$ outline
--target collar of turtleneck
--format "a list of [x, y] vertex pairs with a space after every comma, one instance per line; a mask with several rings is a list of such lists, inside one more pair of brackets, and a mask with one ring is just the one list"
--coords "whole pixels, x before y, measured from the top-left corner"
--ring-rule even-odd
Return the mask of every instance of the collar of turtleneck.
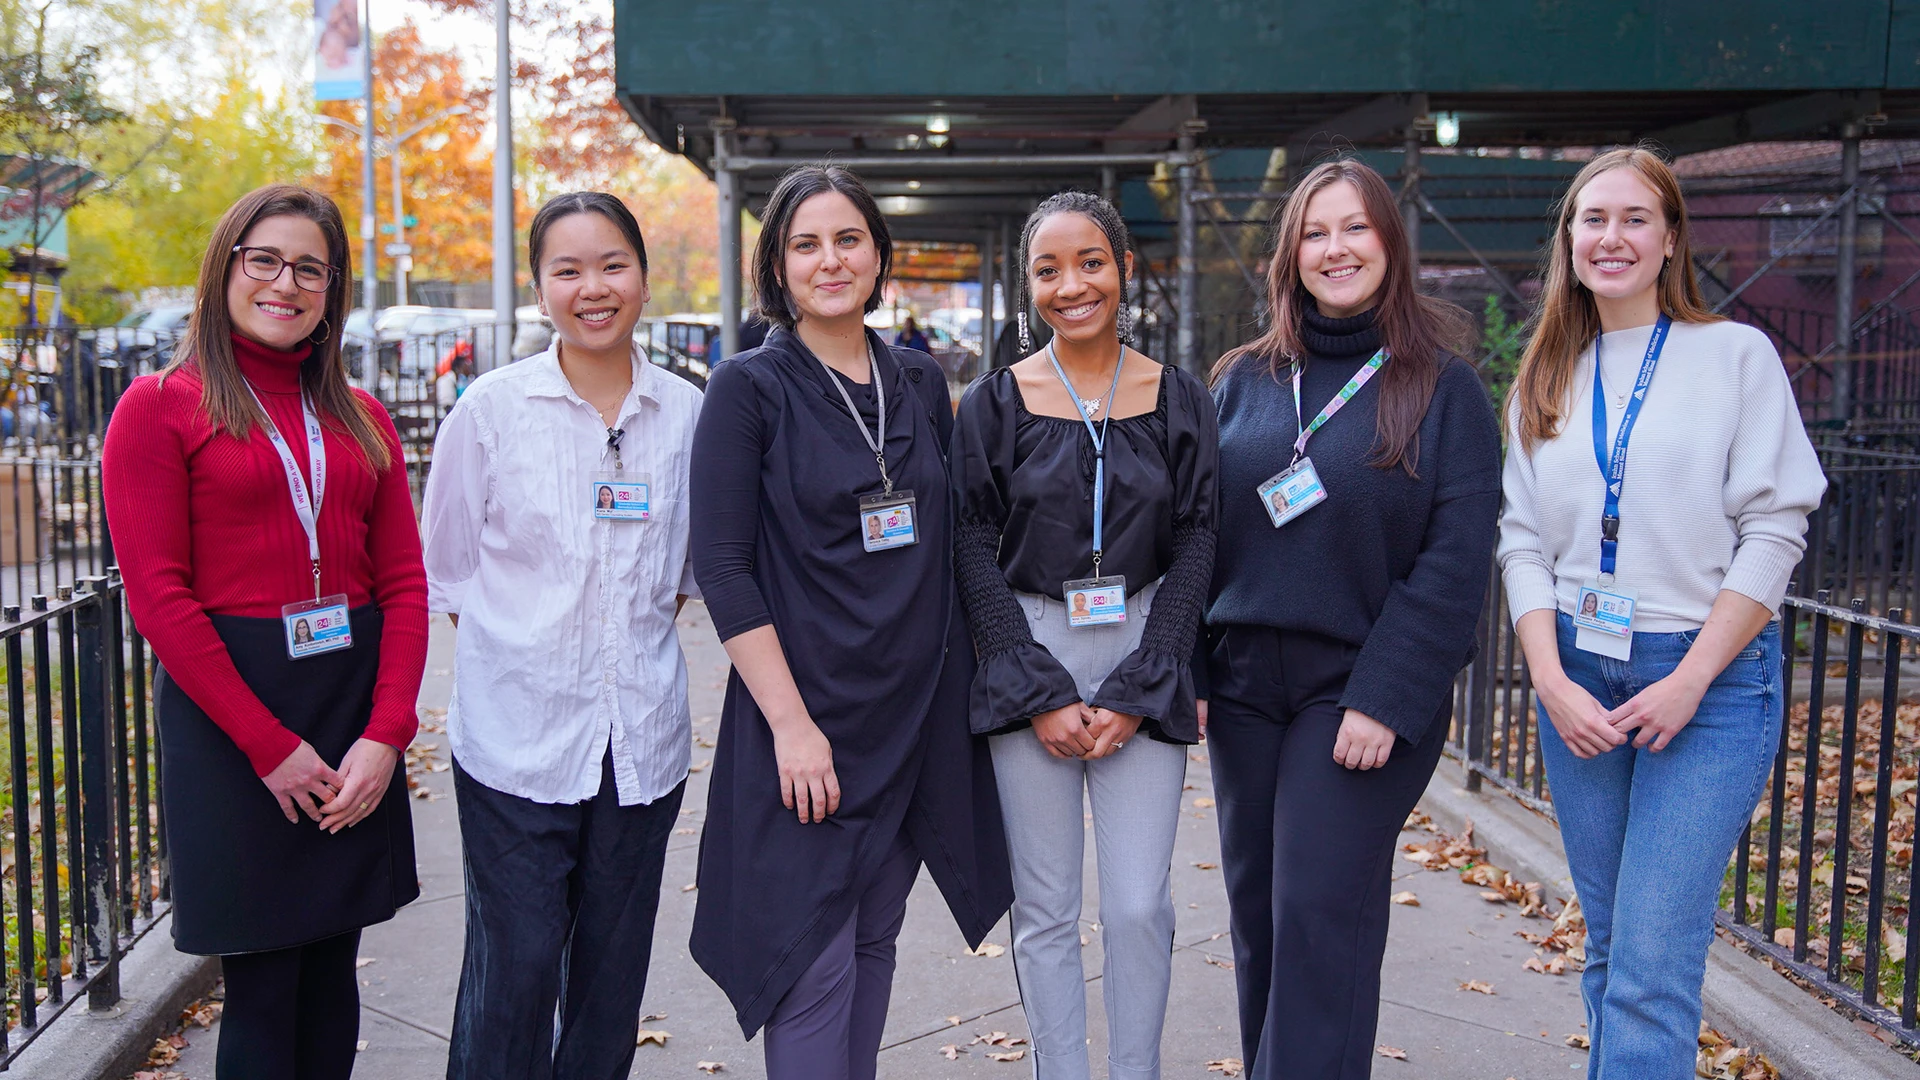
[[263, 393], [296, 394], [301, 390], [300, 378], [301, 366], [311, 352], [311, 347], [303, 346], [292, 351], [283, 351], [271, 348], [234, 333], [231, 338], [235, 359], [241, 373], [256, 390]]
[[1300, 333], [1303, 344], [1311, 355], [1334, 359], [1370, 355], [1381, 347], [1381, 334], [1376, 326], [1374, 308], [1348, 318], [1330, 318], [1320, 313], [1316, 305], [1310, 303], [1303, 305]]

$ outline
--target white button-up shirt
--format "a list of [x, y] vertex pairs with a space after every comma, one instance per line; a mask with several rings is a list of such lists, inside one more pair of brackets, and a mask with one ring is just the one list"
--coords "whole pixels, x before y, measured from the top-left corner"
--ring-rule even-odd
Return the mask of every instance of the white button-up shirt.
[[668, 793], [687, 776], [690, 748], [687, 672], [674, 624], [678, 596], [698, 596], [688, 553], [688, 476], [692, 438], [701, 403], [700, 390], [635, 355], [633, 388], [619, 410], [623, 477], [651, 480], [649, 521], [594, 519], [594, 480], [613, 474], [607, 429], [596, 410], [573, 391], [552, 349], [476, 378], [440, 427], [424, 498], [423, 523], [430, 610], [459, 615], [454, 689], [448, 715], [448, 741], [462, 768], [489, 788], [543, 803], [580, 803], [598, 794], [609, 744], [620, 805], [647, 804]]

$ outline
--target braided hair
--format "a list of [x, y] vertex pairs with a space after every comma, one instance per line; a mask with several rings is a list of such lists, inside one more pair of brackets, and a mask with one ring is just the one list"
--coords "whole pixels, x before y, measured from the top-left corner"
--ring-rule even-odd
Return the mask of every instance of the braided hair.
[[1017, 307], [1021, 347], [1026, 353], [1033, 350], [1027, 326], [1028, 311], [1033, 305], [1027, 270], [1032, 239], [1040, 224], [1051, 216], [1062, 213], [1078, 213], [1088, 218], [1104, 233], [1111, 247], [1120, 279], [1119, 312], [1116, 324], [1117, 336], [1122, 343], [1130, 343], [1133, 322], [1129, 304], [1130, 299], [1126, 257], [1130, 250], [1130, 235], [1120, 213], [1112, 203], [1098, 194], [1080, 191], [1067, 191], [1048, 197], [1033, 210], [1022, 229], [1016, 252], [1018, 271]]

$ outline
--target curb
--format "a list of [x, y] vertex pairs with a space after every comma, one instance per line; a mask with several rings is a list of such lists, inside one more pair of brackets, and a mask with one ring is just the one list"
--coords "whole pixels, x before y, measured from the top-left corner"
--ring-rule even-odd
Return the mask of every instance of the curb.
[[[1702, 997], [1706, 1021], [1741, 1045], [1753, 1045], [1766, 1053], [1787, 1080], [1913, 1080], [1917, 1072], [1914, 1063], [1856, 1027], [1843, 1015], [1818, 1003], [1762, 961], [1747, 955], [1717, 936], [1710, 948]], [[1574, 893], [1556, 825], [1492, 787], [1477, 794], [1464, 790], [1465, 770], [1452, 758], [1444, 758], [1418, 805], [1441, 827], [1457, 834], [1472, 820], [1475, 844], [1486, 849], [1488, 860], [1526, 880], [1537, 880], [1550, 892], [1565, 897]]]
[[111, 1012], [91, 1013], [80, 1003], [50, 1026], [8, 1069], [9, 1073], [38, 1080], [120, 1080], [143, 1066], [153, 1042], [175, 1026], [185, 1005], [209, 992], [219, 976], [219, 959], [179, 953], [172, 944], [170, 914], [162, 917], [119, 962], [123, 999]]

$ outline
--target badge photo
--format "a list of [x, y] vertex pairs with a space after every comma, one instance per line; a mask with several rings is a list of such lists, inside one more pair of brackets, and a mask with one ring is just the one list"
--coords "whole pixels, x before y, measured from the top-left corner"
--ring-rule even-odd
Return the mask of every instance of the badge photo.
[[645, 521], [650, 518], [650, 481], [645, 478], [623, 477], [601, 477], [591, 482], [591, 493], [594, 518], [602, 520]]
[[347, 597], [341, 593], [318, 600], [283, 606], [283, 624], [289, 658], [296, 660], [349, 648], [353, 645]]
[[911, 491], [897, 490], [889, 494], [866, 496], [860, 500], [861, 534], [864, 551], [873, 552], [917, 544], [917, 530], [915, 518], [916, 501]]

